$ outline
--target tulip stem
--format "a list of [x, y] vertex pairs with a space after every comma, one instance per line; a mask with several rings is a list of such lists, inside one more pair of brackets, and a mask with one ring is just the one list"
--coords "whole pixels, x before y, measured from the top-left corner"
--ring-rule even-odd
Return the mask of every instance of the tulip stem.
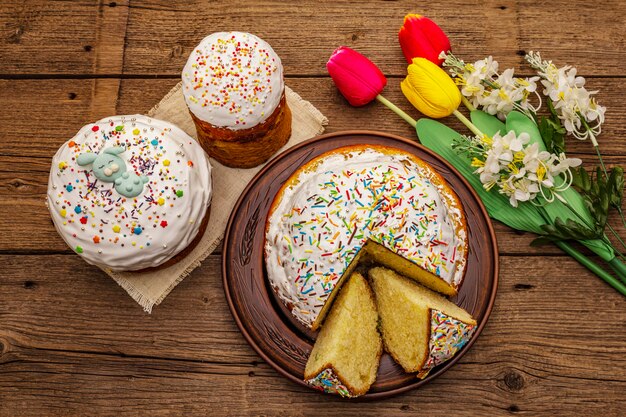
[[458, 110], [454, 110], [453, 113], [463, 124], [477, 136], [481, 138], [485, 136], [475, 125], [460, 112]]
[[476, 109], [469, 101], [465, 96], [461, 95], [461, 99], [466, 108], [471, 112], [475, 111]]
[[391, 102], [379, 94], [376, 97], [377, 100], [382, 103], [411, 125], [415, 128], [417, 121], [411, 117], [406, 113]]

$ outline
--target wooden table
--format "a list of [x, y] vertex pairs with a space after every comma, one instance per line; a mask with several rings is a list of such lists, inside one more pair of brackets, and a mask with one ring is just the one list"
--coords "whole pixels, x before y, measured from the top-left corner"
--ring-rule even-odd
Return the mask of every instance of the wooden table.
[[[452, 1], [445, 5], [410, 2], [299, 1], [297, 5], [235, 1], [87, 1], [1, 0], [0, 5], [0, 383], [0, 415], [182, 414], [279, 415], [499, 415], [623, 415], [626, 411], [626, 300], [555, 247], [530, 248], [532, 237], [496, 223], [501, 264], [499, 292], [491, 318], [476, 344], [450, 371], [423, 388], [384, 401], [357, 403], [322, 395], [289, 382], [262, 361], [246, 343], [228, 311], [221, 282], [219, 251], [208, 258], [148, 316], [112, 279], [74, 254], [55, 232], [44, 204], [50, 161], [57, 148], [85, 124], [105, 116], [148, 111], [177, 82], [188, 53], [209, 32], [231, 29], [254, 32], [269, 42], [283, 59], [287, 84], [330, 118], [329, 131], [368, 127], [413, 138], [415, 132], [380, 104], [353, 109], [337, 92], [325, 70], [325, 62], [335, 47], [348, 44], [369, 56], [389, 77], [385, 95], [405, 109], [411, 108], [398, 89], [406, 66], [395, 36], [405, 13], [419, 11], [436, 20], [449, 33], [455, 53], [471, 61], [492, 54], [504, 68], [513, 66], [529, 74], [522, 57], [527, 50], [539, 50], [559, 64], [575, 64], [608, 110], [600, 145], [608, 163], [626, 164], [625, 37], [626, 2], [615, 2], [605, 7], [596, 1], [578, 5], [568, 1]], [[587, 162], [596, 163], [588, 143], [570, 140], [569, 151]], [[443, 121], [461, 129], [453, 120]]]

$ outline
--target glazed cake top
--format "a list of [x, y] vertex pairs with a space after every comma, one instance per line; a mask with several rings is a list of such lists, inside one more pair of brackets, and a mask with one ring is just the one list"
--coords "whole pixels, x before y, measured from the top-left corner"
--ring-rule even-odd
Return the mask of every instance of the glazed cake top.
[[204, 151], [196, 141], [173, 124], [139, 115], [109, 117], [83, 127], [72, 139], [61, 146], [53, 159], [48, 186], [47, 204], [57, 231], [71, 248], [89, 263], [113, 270], [137, 270], [160, 265], [170, 259], [190, 244], [197, 234], [211, 200], [212, 188], [210, 163]]
[[203, 39], [190, 55], [182, 73], [182, 89], [185, 100], [191, 112], [199, 119], [215, 126], [238, 130], [251, 128], [265, 121], [274, 111], [280, 103], [284, 89], [282, 64], [280, 59], [268, 43], [252, 34], [239, 32], [218, 32], [210, 35]]
[[341, 148], [319, 156], [297, 171], [278, 193], [267, 222], [265, 252], [268, 277], [279, 297], [292, 311], [295, 317], [307, 327], [311, 327], [338, 281], [368, 240], [372, 240], [457, 287], [463, 278], [466, 259], [466, 233], [461, 206], [457, 198], [441, 178], [426, 164], [414, 156], [398, 149], [378, 146], [357, 146]]

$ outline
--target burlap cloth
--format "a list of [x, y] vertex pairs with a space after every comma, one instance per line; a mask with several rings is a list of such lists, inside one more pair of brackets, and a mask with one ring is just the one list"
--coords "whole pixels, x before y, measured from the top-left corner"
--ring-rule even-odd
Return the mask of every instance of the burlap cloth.
[[[109, 275], [136, 301], [150, 314], [153, 306], [160, 304], [166, 296], [208, 256], [214, 251], [223, 239], [226, 225], [234, 204], [247, 184], [263, 165], [250, 169], [239, 169], [226, 167], [211, 158], [213, 187], [210, 219], [203, 238], [190, 254], [173, 266], [157, 271], [144, 273], [104, 271]], [[307, 139], [322, 133], [328, 121], [324, 115], [310, 103], [304, 100], [289, 88], [285, 87], [286, 98], [292, 114], [292, 134], [289, 141], [279, 152]], [[179, 83], [155, 106], [149, 111], [148, 116], [171, 122], [196, 139], [196, 130], [187, 108]]]

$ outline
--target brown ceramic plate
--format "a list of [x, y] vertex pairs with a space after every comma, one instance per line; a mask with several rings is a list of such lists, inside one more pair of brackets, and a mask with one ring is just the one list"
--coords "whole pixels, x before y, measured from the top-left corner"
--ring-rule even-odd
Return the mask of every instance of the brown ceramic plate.
[[303, 328], [277, 300], [269, 286], [264, 265], [264, 245], [265, 223], [270, 206], [281, 185], [302, 165], [320, 154], [342, 146], [362, 144], [382, 145], [402, 149], [417, 156], [431, 165], [455, 190], [463, 204], [466, 215], [469, 239], [469, 253], [465, 278], [458, 295], [452, 300], [467, 310], [477, 319], [478, 327], [469, 343], [449, 361], [433, 369], [427, 378], [420, 380], [413, 374], [407, 374], [386, 353], [382, 356], [376, 382], [363, 398], [378, 399], [401, 393], [424, 384], [440, 375], [457, 362], [474, 343], [485, 325], [492, 308], [497, 289], [498, 255], [494, 230], [484, 207], [471, 187], [454, 168], [437, 155], [413, 141], [392, 135], [370, 131], [349, 131], [324, 135], [304, 142], [287, 150], [272, 160], [251, 180], [234, 207], [227, 226], [223, 249], [222, 270], [226, 296], [235, 321], [249, 343], [259, 355], [280, 373], [295, 382], [308, 387], [302, 380], [304, 369], [315, 339], [315, 334]]

